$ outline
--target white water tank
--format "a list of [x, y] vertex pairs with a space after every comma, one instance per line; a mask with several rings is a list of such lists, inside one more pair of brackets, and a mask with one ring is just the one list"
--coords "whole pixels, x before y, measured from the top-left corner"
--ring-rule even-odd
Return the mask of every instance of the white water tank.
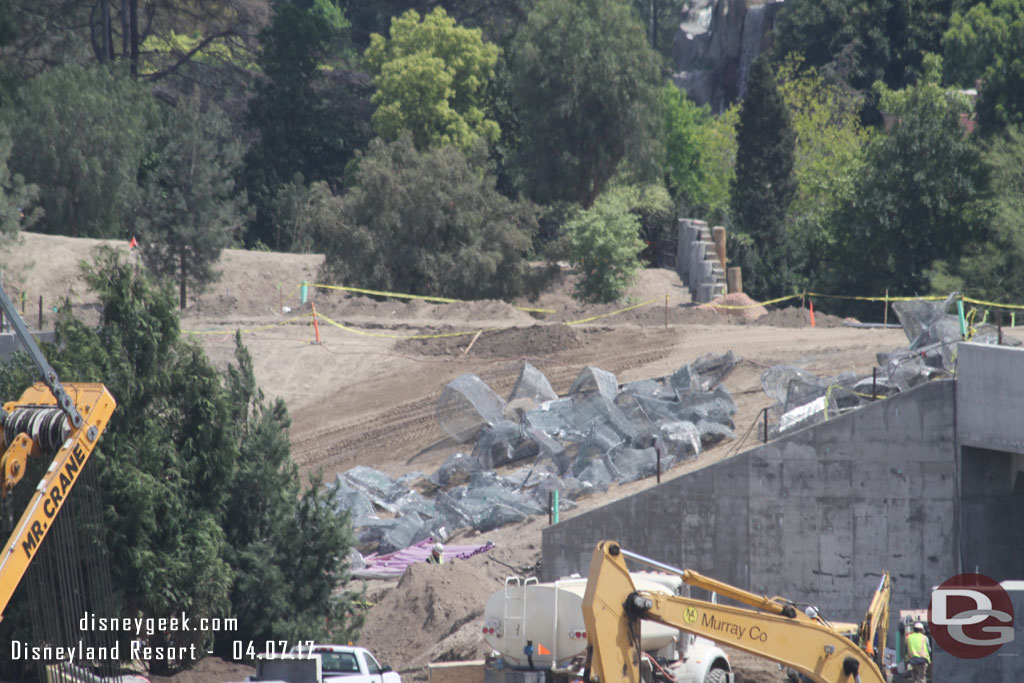
[[[587, 646], [587, 637], [581, 608], [587, 580], [579, 577], [564, 578], [552, 583], [540, 583], [535, 579], [522, 580], [518, 577], [508, 577], [504, 588], [491, 596], [485, 605], [483, 635], [488, 646], [497, 651], [508, 665], [525, 668], [530, 665], [523, 649], [532, 641], [534, 669], [563, 668], [573, 658], [584, 654]], [[644, 620], [641, 624], [641, 648], [648, 652], [658, 652], [670, 659], [675, 659], [670, 652], [659, 652], [674, 647], [679, 640], [680, 632], [675, 628]], [[675, 594], [683, 582], [678, 576], [647, 572], [630, 572], [637, 590]]]

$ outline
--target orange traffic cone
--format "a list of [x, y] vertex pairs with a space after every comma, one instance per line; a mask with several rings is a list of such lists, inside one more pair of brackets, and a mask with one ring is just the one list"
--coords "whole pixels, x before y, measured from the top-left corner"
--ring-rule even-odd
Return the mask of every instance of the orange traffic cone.
[[810, 324], [813, 329], [816, 326], [814, 312], [813, 301], [810, 301], [810, 309], [809, 307], [810, 315]]
[[129, 248], [134, 248], [138, 246], [137, 239], [133, 236], [130, 241], [129, 244]]

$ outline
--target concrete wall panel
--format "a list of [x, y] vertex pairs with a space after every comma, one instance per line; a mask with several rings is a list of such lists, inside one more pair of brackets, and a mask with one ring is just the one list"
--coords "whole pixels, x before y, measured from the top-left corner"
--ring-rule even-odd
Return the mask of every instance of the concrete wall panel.
[[[672, 564], [689, 567], [747, 589], [816, 604], [835, 620], [860, 620], [882, 569], [907, 577], [897, 586], [893, 606], [927, 603], [928, 588], [955, 573], [955, 508], [932, 503], [955, 499], [953, 383], [938, 381], [772, 442], [595, 511], [588, 512], [546, 529], [543, 536], [545, 581], [575, 571], [585, 573], [594, 542], [613, 537], [629, 549]], [[654, 508], [664, 521], [674, 514], [680, 524], [665, 521], [662, 533], [649, 520]], [[631, 499], [645, 501], [633, 508], [624, 504]], [[922, 513], [926, 505], [935, 507], [927, 516]]]

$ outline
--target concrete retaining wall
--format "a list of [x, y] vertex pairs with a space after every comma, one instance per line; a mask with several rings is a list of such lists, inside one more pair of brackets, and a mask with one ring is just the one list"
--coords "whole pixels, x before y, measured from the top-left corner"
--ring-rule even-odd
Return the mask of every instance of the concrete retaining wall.
[[586, 573], [594, 545], [601, 539], [617, 539], [628, 549], [680, 567], [688, 567], [749, 590], [818, 605], [829, 618], [860, 621], [883, 569], [893, 573], [893, 606], [927, 605], [931, 587], [957, 572], [956, 475], [953, 381], [938, 381], [802, 431], [543, 530], [543, 561], [545, 581], [574, 572]]

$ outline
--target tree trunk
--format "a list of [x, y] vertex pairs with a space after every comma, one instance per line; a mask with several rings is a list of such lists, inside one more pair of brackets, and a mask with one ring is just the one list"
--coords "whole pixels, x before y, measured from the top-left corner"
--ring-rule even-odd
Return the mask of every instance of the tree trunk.
[[180, 252], [180, 309], [185, 310], [187, 301], [186, 292], [187, 262], [185, 250], [183, 248]]
[[138, 14], [138, 0], [129, 0], [130, 48], [130, 72], [133, 77], [138, 75], [139, 49]]
[[110, 5], [109, 0], [99, 0], [100, 8], [101, 36], [102, 55], [99, 62], [113, 61], [113, 52], [111, 22]]
[[651, 4], [650, 20], [651, 40], [651, 46], [653, 50], [657, 51], [658, 35], [658, 0], [650, 0]]
[[129, 0], [121, 0], [121, 9], [120, 13], [121, 27], [121, 58], [124, 59], [129, 55], [130, 49], [129, 5]]

